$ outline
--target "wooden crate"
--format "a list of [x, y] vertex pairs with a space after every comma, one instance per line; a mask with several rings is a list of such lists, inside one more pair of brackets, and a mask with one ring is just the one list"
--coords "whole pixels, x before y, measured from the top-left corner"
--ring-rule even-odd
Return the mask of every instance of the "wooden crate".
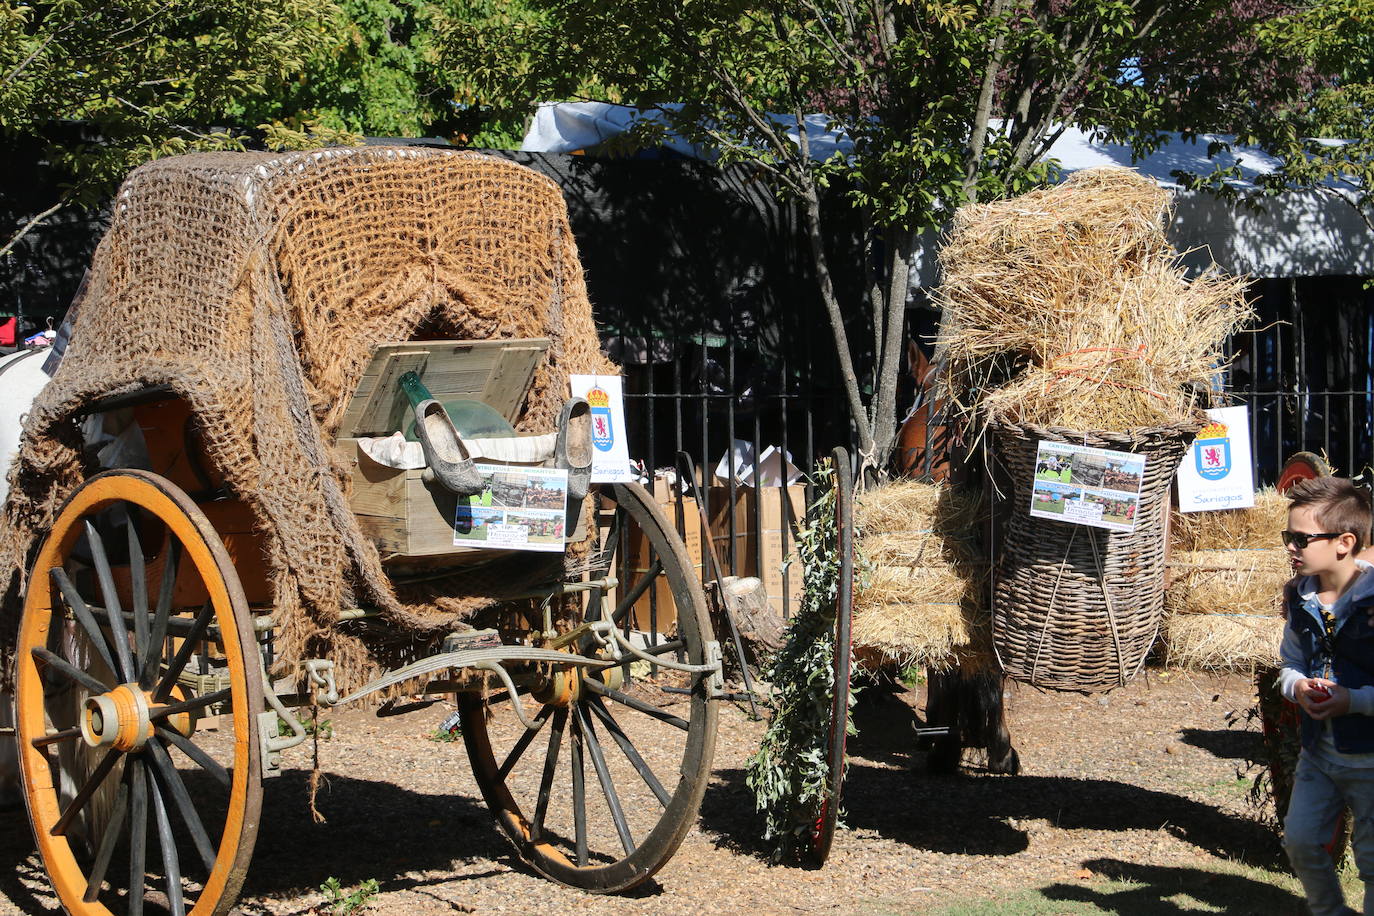
[[480, 341], [409, 341], [378, 346], [343, 416], [336, 454], [351, 470], [350, 505], [364, 532], [375, 541], [384, 562], [443, 557], [454, 563], [490, 556], [490, 548], [454, 544], [454, 528], [459, 498], [438, 483], [426, 483], [423, 469], [394, 469], [373, 462], [357, 446], [358, 437], [385, 436], [408, 427], [413, 419], [411, 407], [399, 385], [399, 377], [409, 370], [417, 373], [434, 398], [442, 402], [463, 399], [483, 401], [512, 422], [518, 417], [534, 371], [550, 343], [545, 339]]
[[550, 344], [547, 339], [515, 340], [469, 341], [456, 340], [414, 341], [383, 344], [376, 349], [343, 416], [339, 437], [386, 436], [409, 425], [413, 418], [408, 401], [399, 386], [399, 377], [413, 370], [438, 401], [465, 399], [482, 401], [513, 423], [522, 405], [536, 366]]

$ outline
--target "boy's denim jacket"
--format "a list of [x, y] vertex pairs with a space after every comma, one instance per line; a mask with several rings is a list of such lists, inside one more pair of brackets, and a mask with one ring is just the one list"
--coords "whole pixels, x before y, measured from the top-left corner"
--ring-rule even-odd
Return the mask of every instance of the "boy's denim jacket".
[[[1369, 612], [1374, 605], [1374, 566], [1357, 560], [1361, 573], [1330, 610], [1336, 619], [1335, 638], [1327, 639], [1317, 592], [1320, 586], [1314, 576], [1293, 578], [1284, 588], [1284, 603], [1287, 620], [1281, 650], [1283, 666], [1279, 676], [1283, 695], [1294, 702], [1294, 684], [1305, 677], [1326, 677], [1351, 691], [1351, 713], [1330, 719], [1332, 741], [1341, 754], [1374, 754], [1374, 625]], [[1300, 709], [1302, 747], [1312, 749], [1318, 740], [1320, 723]]]

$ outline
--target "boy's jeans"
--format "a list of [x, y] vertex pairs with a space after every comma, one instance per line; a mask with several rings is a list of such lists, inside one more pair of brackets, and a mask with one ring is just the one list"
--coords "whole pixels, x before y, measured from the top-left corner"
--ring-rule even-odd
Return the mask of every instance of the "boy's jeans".
[[1342, 809], [1349, 805], [1353, 816], [1352, 849], [1360, 877], [1365, 886], [1364, 913], [1374, 914], [1374, 769], [1343, 766], [1311, 755], [1305, 749], [1299, 757], [1293, 790], [1284, 826], [1284, 844], [1294, 871], [1302, 883], [1312, 916], [1345, 916], [1354, 912], [1346, 904], [1334, 863], [1323, 845], [1332, 843]]

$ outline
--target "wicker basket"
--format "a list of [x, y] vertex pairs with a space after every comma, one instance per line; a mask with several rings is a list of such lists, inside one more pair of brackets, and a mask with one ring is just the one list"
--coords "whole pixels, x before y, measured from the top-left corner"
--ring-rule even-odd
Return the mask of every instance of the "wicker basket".
[[[1013, 483], [1012, 510], [998, 548], [993, 607], [993, 639], [1006, 676], [1045, 688], [1084, 691], [1108, 690], [1123, 685], [1138, 672], [1158, 633], [1163, 607], [1169, 488], [1180, 459], [1201, 424], [1139, 429], [1124, 433], [1076, 431], [992, 421], [994, 453]], [[1134, 531], [1125, 533], [1029, 516], [1038, 443], [1043, 439], [1147, 455]]]

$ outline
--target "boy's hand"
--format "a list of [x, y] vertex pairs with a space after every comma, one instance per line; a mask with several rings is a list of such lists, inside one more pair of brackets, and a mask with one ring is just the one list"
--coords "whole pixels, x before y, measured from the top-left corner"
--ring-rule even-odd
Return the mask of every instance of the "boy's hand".
[[1294, 689], [1294, 694], [1298, 703], [1313, 719], [1322, 720], [1347, 714], [1350, 709], [1350, 694], [1348, 690], [1332, 681], [1322, 678], [1307, 678], [1297, 682]]

